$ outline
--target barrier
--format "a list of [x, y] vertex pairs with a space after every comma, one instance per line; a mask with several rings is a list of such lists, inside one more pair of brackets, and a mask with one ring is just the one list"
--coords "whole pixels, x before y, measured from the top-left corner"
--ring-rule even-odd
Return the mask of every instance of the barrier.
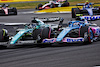
[[[66, 12], [64, 13], [69, 12], [67, 13], [71, 12], [72, 7], [73, 8], [77, 8], [77, 6], [70, 6], [68, 7], [60, 7], [47, 9], [36, 11], [33, 13], [48, 13], [57, 12], [61, 13]], [[80, 8], [82, 8], [81, 6]]]

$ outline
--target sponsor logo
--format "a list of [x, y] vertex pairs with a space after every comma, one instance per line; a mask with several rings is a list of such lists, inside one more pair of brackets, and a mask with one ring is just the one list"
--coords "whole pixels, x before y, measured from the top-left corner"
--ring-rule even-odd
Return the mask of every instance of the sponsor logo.
[[83, 38], [77, 39], [73, 39], [67, 38], [67, 42], [81, 42], [85, 40]]
[[93, 20], [100, 19], [100, 16], [82, 16], [86, 19], [89, 20]]
[[76, 14], [76, 16], [83, 16], [83, 14]]
[[43, 43], [53, 43], [55, 39], [45, 39], [44, 38]]

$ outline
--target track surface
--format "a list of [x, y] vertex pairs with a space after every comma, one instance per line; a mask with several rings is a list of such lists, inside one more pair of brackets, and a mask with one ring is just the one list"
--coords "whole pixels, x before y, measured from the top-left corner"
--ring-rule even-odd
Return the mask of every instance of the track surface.
[[[79, 45], [75, 44], [65, 44], [67, 45], [60, 44], [58, 45], [63, 45], [61, 46], [57, 46], [58, 44], [57, 44], [54, 46], [47, 46], [43, 48], [41, 48], [37, 46], [22, 46], [18, 48], [12, 49], [0, 49], [0, 67], [94, 67], [96, 65], [100, 65], [100, 41], [96, 42], [95, 42], [91, 44], [79, 46], [80, 44]], [[21, 15], [13, 16], [0, 16], [0, 22], [9, 22], [13, 23], [14, 22], [19, 22], [17, 23], [24, 22], [22, 23], [27, 22], [28, 24], [31, 20], [31, 16], [40, 17], [51, 17], [56, 16], [63, 17], [65, 19], [64, 22], [65, 23], [70, 20], [71, 20], [71, 14], [19, 14]], [[12, 28], [8, 26], [9, 27], [5, 27], [10, 31], [8, 32], [12, 33], [14, 32], [13, 28]], [[97, 23], [100, 27], [100, 20], [96, 21], [94, 22]], [[54, 22], [57, 23], [59, 22]], [[28, 43], [27, 45], [29, 45]]]

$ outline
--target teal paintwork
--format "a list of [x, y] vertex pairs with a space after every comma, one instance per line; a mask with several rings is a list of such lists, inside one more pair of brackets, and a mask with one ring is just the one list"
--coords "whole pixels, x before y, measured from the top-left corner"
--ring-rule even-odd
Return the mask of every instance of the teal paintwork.
[[[31, 25], [30, 28], [26, 25], [24, 29], [19, 31], [12, 39], [11, 41], [10, 44], [15, 44], [20, 39], [20, 37], [22, 37], [22, 35], [28, 32], [32, 33], [32, 32], [34, 29], [44, 28], [44, 27], [49, 27], [49, 25], [46, 24], [42, 21], [38, 19], [35, 19], [37, 22], [38, 25], [36, 25], [36, 26], [32, 24], [30, 24]], [[35, 27], [34, 27], [35, 26]]]
[[20, 30], [12, 39], [10, 43], [11, 44], [15, 44], [23, 34], [34, 30], [32, 29], [22, 29], [24, 30]]

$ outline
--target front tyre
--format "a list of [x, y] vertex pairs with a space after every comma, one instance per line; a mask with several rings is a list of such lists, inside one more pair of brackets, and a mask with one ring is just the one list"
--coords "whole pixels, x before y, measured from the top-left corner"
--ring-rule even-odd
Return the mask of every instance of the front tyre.
[[88, 34], [89, 34], [88, 38], [88, 42], [91, 43], [93, 42], [94, 35], [92, 29], [90, 29], [89, 31], [88, 29]]
[[11, 7], [12, 11], [13, 9], [14, 15], [17, 15], [17, 9], [15, 7]]
[[84, 44], [88, 43], [92, 43], [94, 38], [94, 36], [93, 32], [91, 28], [90, 27], [90, 30], [88, 26], [85, 26], [81, 27], [79, 32], [81, 33], [79, 33], [80, 37], [83, 37], [84, 39]]

